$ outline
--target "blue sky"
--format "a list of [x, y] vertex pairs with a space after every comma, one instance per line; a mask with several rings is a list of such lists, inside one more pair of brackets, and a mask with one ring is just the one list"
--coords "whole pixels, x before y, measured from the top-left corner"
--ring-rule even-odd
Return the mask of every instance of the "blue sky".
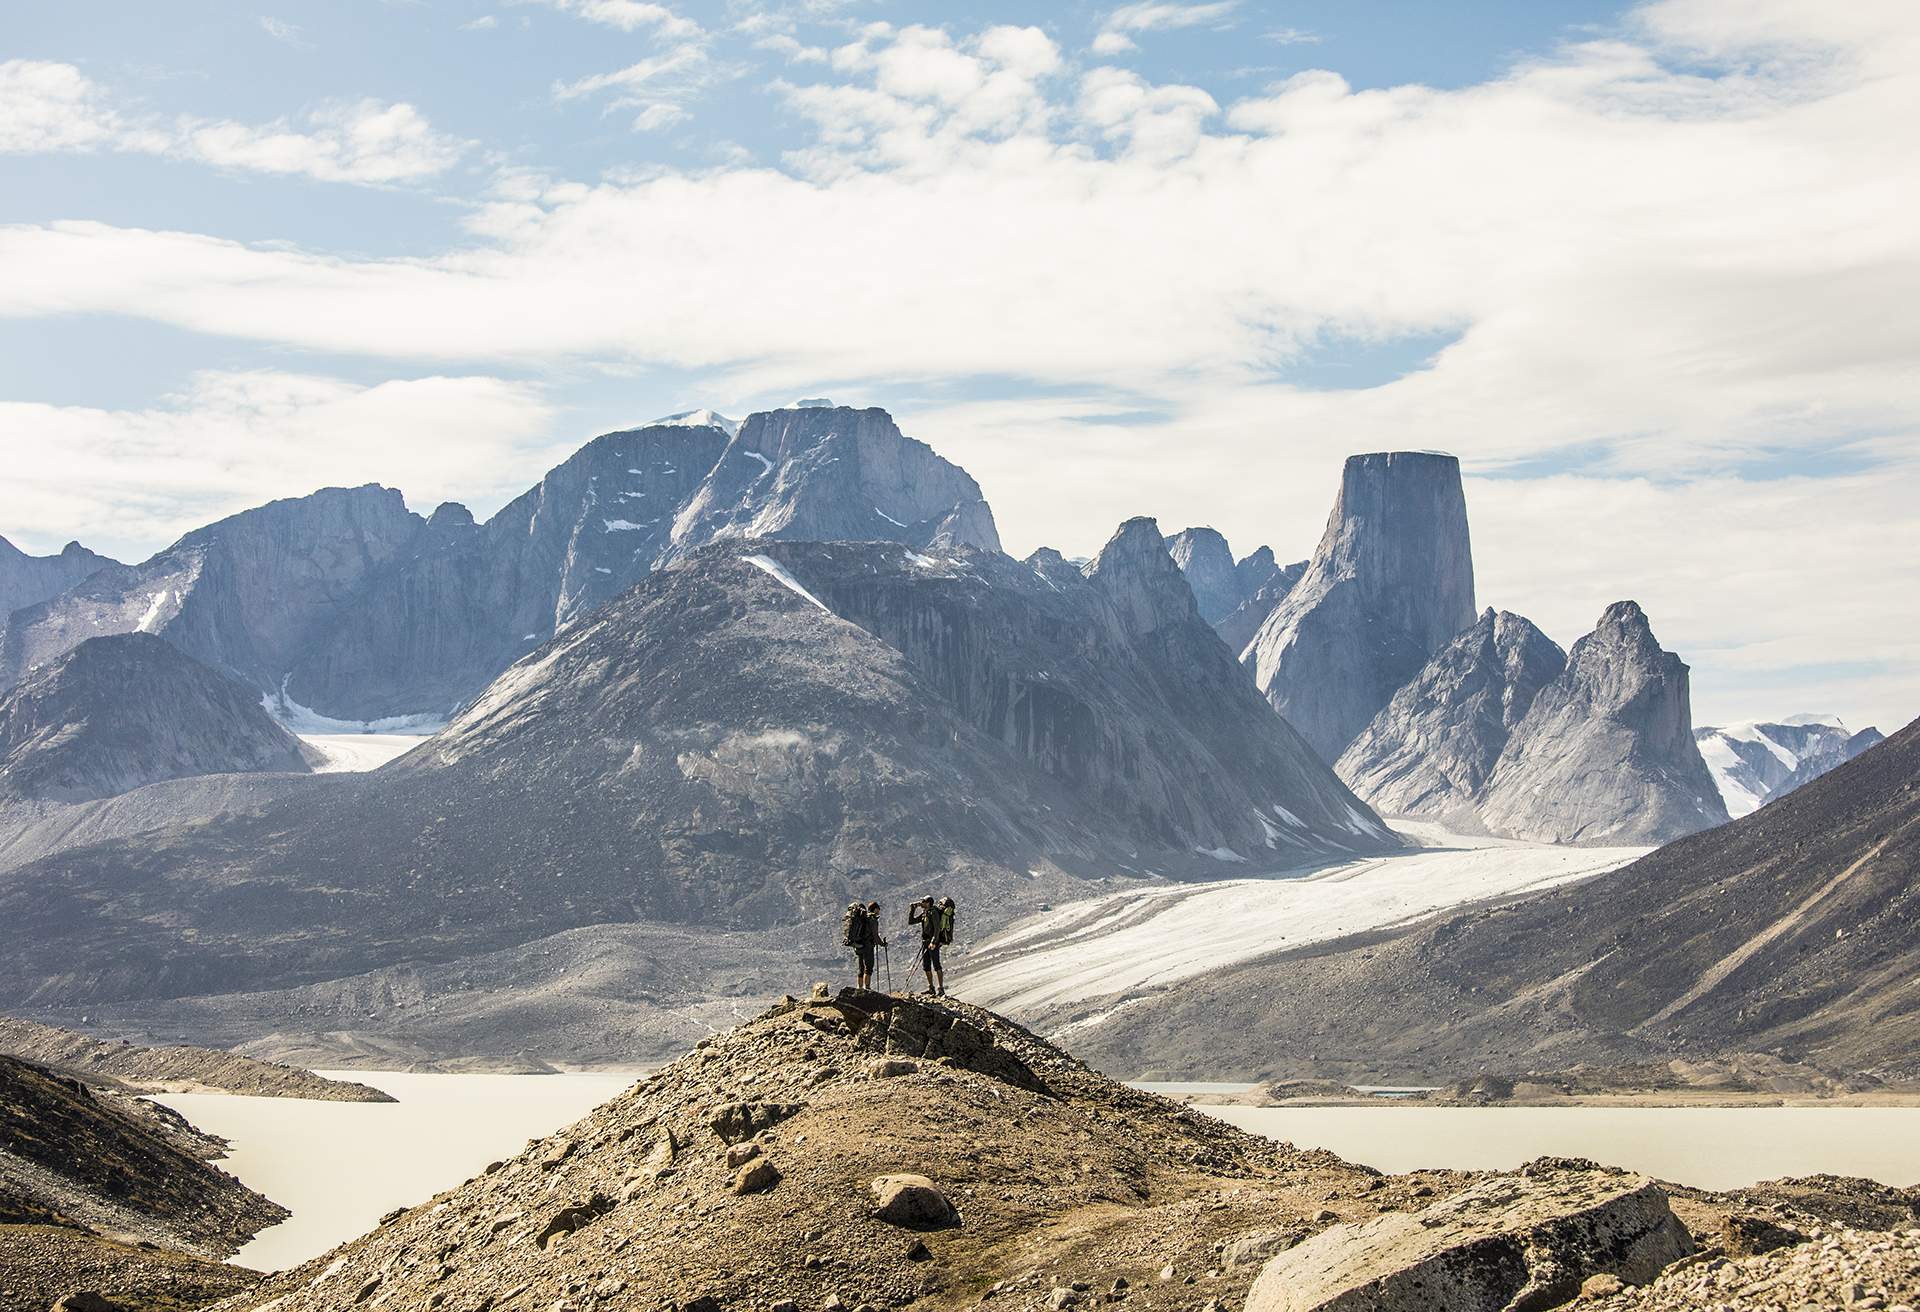
[[1659, 0], [1658, 4], [1145, 2], [1048, 6], [809, 0], [772, 4], [634, 0], [365, 0], [296, 6], [103, 4], [20, 7], [0, 33], [0, 433], [16, 475], [0, 488], [0, 534], [38, 551], [72, 538], [135, 559], [215, 515], [329, 482], [386, 481], [422, 509], [451, 496], [486, 514], [591, 434], [704, 403], [735, 413], [810, 393], [878, 405], [982, 479], [1011, 547], [1090, 551], [1127, 515], [1220, 526], [1238, 546], [1304, 556], [1317, 536], [1346, 452], [1400, 446], [1456, 450], [1467, 469], [1482, 601], [1529, 614], [1568, 644], [1618, 597], [1641, 599], [1662, 638], [1693, 662], [1699, 721], [1832, 711], [1892, 728], [1920, 705], [1917, 336], [1920, 16], [1894, 0]]

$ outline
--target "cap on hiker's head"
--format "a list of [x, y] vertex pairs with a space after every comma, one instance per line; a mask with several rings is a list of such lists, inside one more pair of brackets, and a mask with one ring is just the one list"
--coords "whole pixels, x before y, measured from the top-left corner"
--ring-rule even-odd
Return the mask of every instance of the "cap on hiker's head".
[[877, 899], [868, 903], [869, 909], [878, 909], [881, 904]]
[[951, 896], [942, 897], [942, 905], [947, 906], [954, 906], [954, 901]]

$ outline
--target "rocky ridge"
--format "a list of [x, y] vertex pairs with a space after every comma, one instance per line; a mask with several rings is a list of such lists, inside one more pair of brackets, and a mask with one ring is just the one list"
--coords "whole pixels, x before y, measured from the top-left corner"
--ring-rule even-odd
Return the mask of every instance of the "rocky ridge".
[[1467, 520], [1458, 462], [1453, 456], [1419, 452], [1385, 452], [1349, 457], [1339, 494], [1324, 533], [1300, 580], [1264, 621], [1242, 655], [1261, 691], [1327, 762], [1333, 762], [1400, 688], [1415, 677], [1434, 652], [1475, 621], [1474, 586]]
[[1525, 717], [1513, 729], [1479, 799], [1478, 817], [1494, 834], [1546, 842], [1620, 844], [1665, 842], [1726, 821], [1727, 813], [1692, 735], [1688, 670], [1678, 656], [1661, 649], [1640, 606], [1628, 600], [1610, 605], [1592, 632], [1574, 643], [1561, 674], [1539, 691]]
[[118, 564], [114, 561], [89, 550], [76, 541], [70, 542], [58, 554], [40, 557], [30, 555], [0, 536], [0, 630], [4, 629], [12, 612], [53, 598], [103, 568]]
[[[1724, 1063], [1771, 1079], [1766, 1062], [1803, 1081], [1809, 1073], [1847, 1089], [1920, 1082], [1920, 984], [1920, 844], [1920, 722], [1754, 814], [1666, 845], [1621, 869], [1569, 886], [1266, 959], [1179, 985], [1081, 1034], [1076, 1041], [1096, 1064], [1129, 1072], [1152, 1068], [1164, 1077], [1334, 1079], [1348, 1084], [1431, 1085], [1487, 1077], [1518, 1084], [1534, 1073], [1673, 1062]], [[1273, 1007], [1274, 997], [1312, 997], [1313, 1008]]]
[[233, 1053], [181, 1045], [148, 1046], [109, 1040], [34, 1022], [0, 1016], [0, 1051], [64, 1073], [106, 1083], [113, 1088], [147, 1093], [216, 1091], [253, 1096], [288, 1097], [329, 1101], [392, 1102], [391, 1096], [365, 1085], [329, 1079], [307, 1070], [253, 1059]]
[[309, 750], [265, 713], [256, 694], [236, 680], [202, 664], [160, 638], [139, 632], [92, 638], [31, 673], [23, 682], [0, 694], [0, 793], [46, 802], [75, 803], [113, 796], [162, 780], [222, 773], [309, 771]]

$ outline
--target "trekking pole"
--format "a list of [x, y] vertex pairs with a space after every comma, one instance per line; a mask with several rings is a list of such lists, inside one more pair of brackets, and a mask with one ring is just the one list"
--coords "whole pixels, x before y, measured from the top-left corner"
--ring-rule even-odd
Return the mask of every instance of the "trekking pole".
[[883, 944], [882, 951], [886, 966], [887, 980], [887, 990], [890, 996], [893, 992], [890, 959], [890, 948]]

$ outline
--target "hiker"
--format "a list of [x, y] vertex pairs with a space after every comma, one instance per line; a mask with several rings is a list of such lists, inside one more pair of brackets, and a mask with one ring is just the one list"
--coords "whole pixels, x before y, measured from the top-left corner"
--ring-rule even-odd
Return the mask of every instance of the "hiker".
[[941, 946], [952, 942], [955, 913], [955, 903], [951, 897], [944, 897], [937, 902], [930, 896], [912, 905], [909, 914], [909, 925], [918, 924], [921, 930], [921, 967], [926, 975], [929, 993], [935, 996], [944, 996], [944, 976], [940, 953]]
[[887, 941], [880, 936], [880, 905], [877, 900], [862, 904], [857, 901], [849, 904], [843, 918], [843, 943], [855, 951], [858, 989], [871, 990], [876, 948], [887, 946]]

